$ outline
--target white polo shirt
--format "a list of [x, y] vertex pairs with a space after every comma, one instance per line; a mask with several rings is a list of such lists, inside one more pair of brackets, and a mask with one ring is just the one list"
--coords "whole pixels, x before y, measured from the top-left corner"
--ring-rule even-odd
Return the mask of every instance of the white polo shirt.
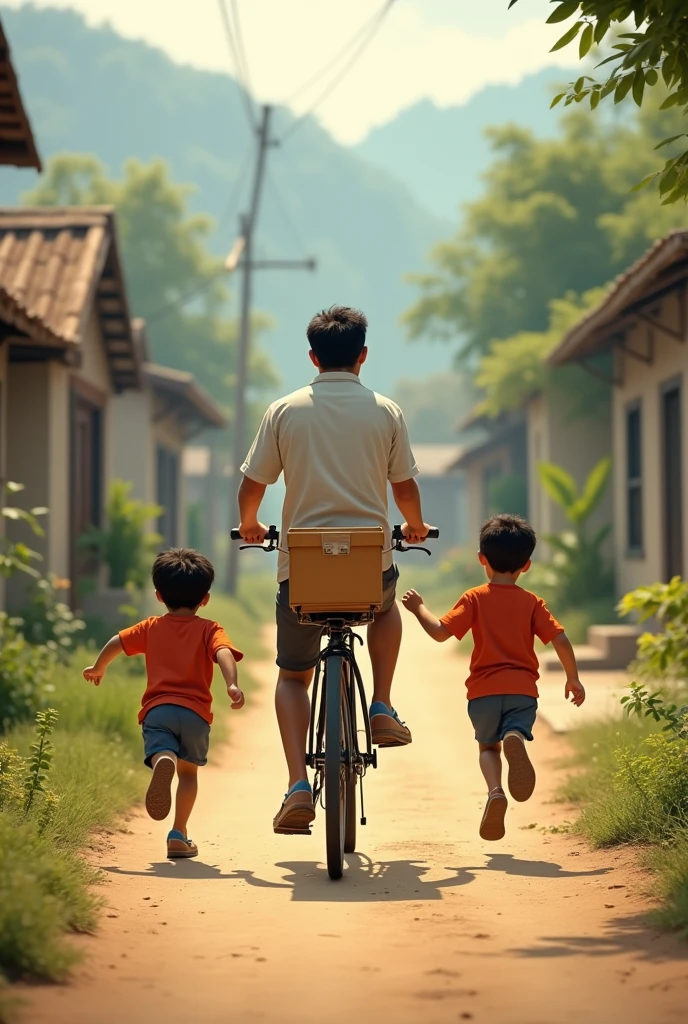
[[[356, 374], [345, 372], [326, 372], [320, 374], [307, 386], [273, 403], [266, 412], [255, 440], [241, 470], [250, 479], [265, 485], [274, 484], [283, 471], [286, 491], [282, 515], [282, 536], [291, 528], [381, 526], [385, 530], [386, 548], [391, 545], [388, 517], [387, 482], [401, 482], [419, 474], [402, 412], [394, 402], [364, 387]], [[280, 553], [277, 579], [284, 582], [289, 576], [288, 555]], [[390, 568], [393, 559], [391, 553], [384, 556], [383, 569]]]

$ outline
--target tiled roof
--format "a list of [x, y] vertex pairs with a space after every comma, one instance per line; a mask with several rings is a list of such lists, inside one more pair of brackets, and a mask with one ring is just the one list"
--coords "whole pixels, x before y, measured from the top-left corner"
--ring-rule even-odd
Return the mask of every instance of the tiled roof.
[[611, 347], [613, 340], [610, 336], [610, 325], [620, 318], [632, 314], [634, 306], [647, 297], [675, 284], [679, 278], [688, 279], [688, 231], [677, 230], [654, 243], [640, 258], [618, 277], [608, 293], [600, 304], [569, 331], [548, 358], [547, 363], [556, 366], [593, 355]]
[[29, 121], [23, 105], [16, 74], [12, 63], [9, 45], [0, 20], [0, 165], [20, 166], [34, 168], [40, 171], [42, 168]]
[[72, 351], [76, 359], [91, 312], [95, 310], [100, 322], [114, 384], [117, 390], [140, 384], [140, 360], [134, 339], [125, 288], [118, 255], [114, 211], [107, 207], [40, 208], [0, 208], [0, 286], [25, 315], [21, 325], [15, 316], [11, 321], [24, 336], [10, 337], [10, 343], [21, 345], [58, 346]]
[[[227, 425], [227, 419], [212, 398], [196, 381], [194, 376], [190, 373], [150, 363], [146, 363], [144, 370], [145, 378], [151, 387], [164, 398], [171, 398], [176, 401], [182, 416], [193, 432], [210, 427], [221, 428]], [[178, 410], [173, 406], [169, 406], [169, 413], [174, 414]]]

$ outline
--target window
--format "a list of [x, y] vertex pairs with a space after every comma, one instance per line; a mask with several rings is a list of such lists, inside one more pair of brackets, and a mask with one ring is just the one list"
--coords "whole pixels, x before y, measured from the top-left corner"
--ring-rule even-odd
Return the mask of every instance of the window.
[[662, 450], [664, 542], [665, 576], [667, 580], [677, 575], [683, 575], [683, 501], [682, 410], [681, 381], [673, 381], [662, 386]]
[[641, 405], [640, 402], [628, 407], [626, 418], [627, 482], [627, 548], [630, 553], [641, 553], [643, 548], [642, 481], [642, 420]]
[[158, 531], [167, 547], [177, 546], [179, 542], [178, 535], [179, 468], [179, 458], [177, 454], [162, 446], [157, 447], [157, 502], [163, 510], [158, 522]]

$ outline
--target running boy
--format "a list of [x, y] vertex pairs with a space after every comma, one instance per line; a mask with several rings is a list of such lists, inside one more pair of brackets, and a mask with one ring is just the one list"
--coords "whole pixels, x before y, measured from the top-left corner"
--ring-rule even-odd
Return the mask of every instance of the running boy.
[[438, 642], [445, 642], [451, 635], [461, 640], [471, 629], [474, 645], [467, 685], [468, 711], [479, 746], [480, 766], [488, 787], [488, 798], [480, 828], [480, 836], [486, 840], [498, 840], [504, 837], [507, 799], [502, 786], [502, 744], [509, 769], [508, 784], [511, 795], [516, 801], [526, 801], [532, 795], [535, 785], [535, 773], [526, 749], [525, 740], [533, 740], [532, 727], [536, 719], [538, 663], [534, 648], [535, 636], [545, 644], [551, 642], [566, 673], [565, 697], [579, 707], [585, 699], [585, 690], [579, 679], [573, 648], [562, 627], [551, 614], [542, 599], [516, 585], [519, 576], [530, 568], [536, 537], [532, 527], [522, 517], [502, 514], [489, 519], [481, 529], [479, 558], [489, 582], [466, 592], [450, 612], [438, 620], [425, 606], [421, 595], [411, 589], [402, 599], [404, 606], [415, 615], [426, 633]]
[[197, 616], [198, 609], [208, 604], [215, 569], [206, 557], [190, 549], [172, 549], [158, 555], [151, 571], [157, 599], [167, 607], [167, 614], [152, 617], [121, 631], [108, 641], [93, 665], [83, 670], [84, 679], [99, 686], [109, 664], [120, 654], [145, 655], [147, 682], [139, 718], [143, 731], [145, 763], [153, 772], [146, 796], [146, 809], [154, 820], [166, 819], [171, 807], [171, 786], [176, 770], [178, 781], [173, 828], [167, 836], [167, 857], [172, 858], [193, 857], [198, 854], [197, 845], [187, 836], [187, 824], [197, 796], [197, 768], [207, 763], [212, 704], [211, 687], [214, 665], [219, 664], [233, 709], [237, 710], [244, 706], [244, 696], [237, 682], [237, 663], [243, 656], [217, 622]]

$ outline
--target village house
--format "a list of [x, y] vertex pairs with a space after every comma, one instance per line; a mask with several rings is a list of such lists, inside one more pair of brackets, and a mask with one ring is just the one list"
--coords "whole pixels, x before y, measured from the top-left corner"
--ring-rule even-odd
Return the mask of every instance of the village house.
[[[134, 495], [165, 506], [159, 529], [170, 543], [184, 541], [183, 495], [179, 469], [181, 451], [192, 429], [223, 425], [224, 418], [188, 375], [147, 364], [141, 326], [133, 328], [120, 260], [114, 211], [108, 208], [48, 208], [0, 210], [0, 451], [3, 478], [24, 483], [23, 506], [47, 506], [46, 534], [33, 545], [43, 557], [41, 571], [72, 581], [72, 604], [77, 602], [81, 580], [95, 575], [94, 555], [79, 542], [90, 526], [104, 526], [109, 481], [118, 478], [132, 481]], [[7, 590], [7, 605], [21, 606], [25, 582], [14, 578]]]
[[639, 586], [684, 574], [688, 547], [688, 494], [688, 418], [684, 409], [688, 355], [688, 231], [676, 231], [658, 242], [618, 280], [601, 304], [566, 335], [549, 359], [553, 367], [576, 361], [584, 365], [604, 351], [612, 353], [612, 413], [614, 553], [618, 593], [624, 593]]

